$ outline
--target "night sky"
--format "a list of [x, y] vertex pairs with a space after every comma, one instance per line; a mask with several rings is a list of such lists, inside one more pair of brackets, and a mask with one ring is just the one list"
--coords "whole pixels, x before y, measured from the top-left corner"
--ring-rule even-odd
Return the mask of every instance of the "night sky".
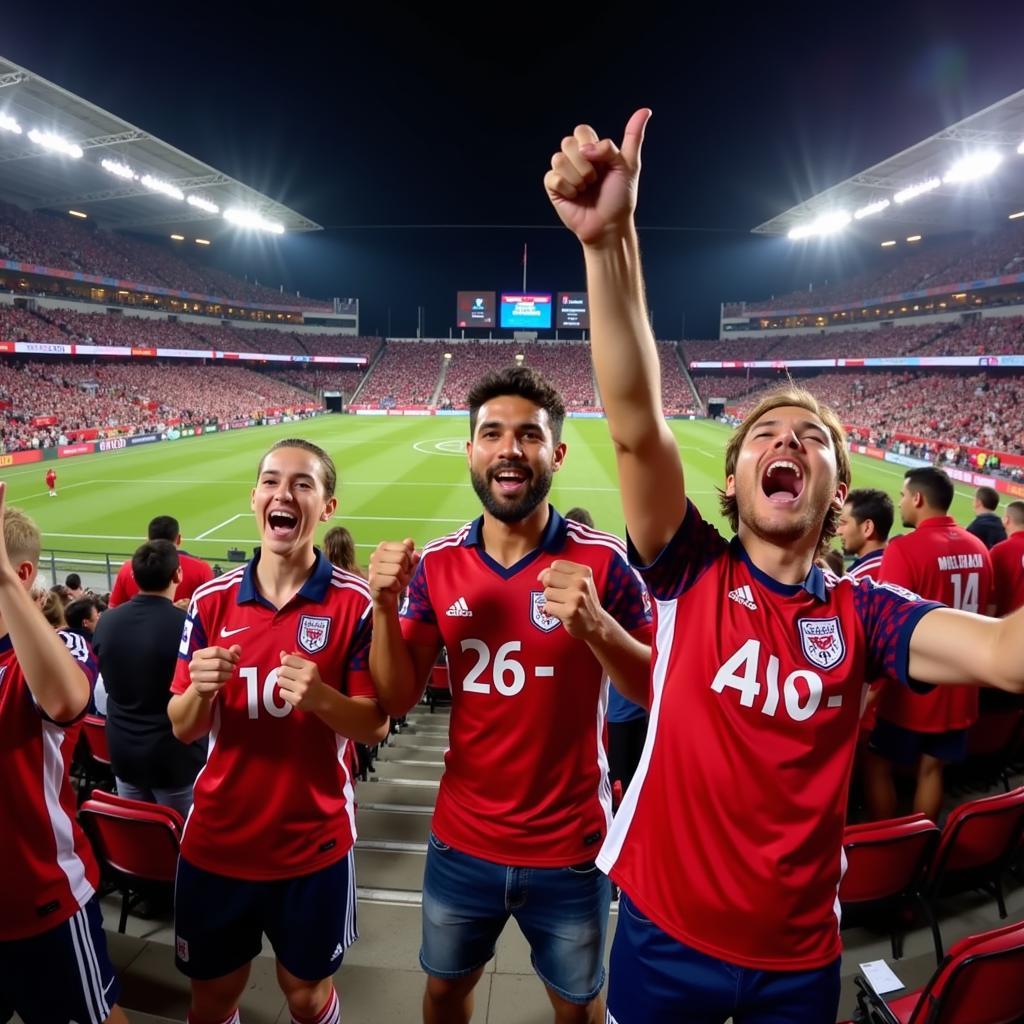
[[420, 305], [429, 335], [446, 335], [453, 325], [456, 289], [514, 290], [521, 286], [523, 244], [529, 245], [528, 286], [547, 291], [583, 289], [579, 246], [557, 224], [540, 184], [559, 139], [582, 119], [615, 138], [636, 106], [652, 106], [638, 215], [656, 333], [697, 337], [716, 336], [719, 301], [776, 294], [858, 268], [878, 254], [847, 246], [827, 261], [786, 240], [751, 237], [749, 229], [789, 206], [1024, 86], [1024, 5], [1011, 3], [767, 4], [667, 13], [647, 4], [459, 5], [401, 4], [370, 0], [322, 14], [303, 4], [277, 5], [266, 16], [245, 5], [161, 5], [150, 15], [142, 6], [61, 4], [4, 10], [0, 53], [311, 217], [328, 230], [267, 241], [221, 244], [216, 258], [267, 283], [319, 296], [359, 296], [364, 333], [414, 334]]

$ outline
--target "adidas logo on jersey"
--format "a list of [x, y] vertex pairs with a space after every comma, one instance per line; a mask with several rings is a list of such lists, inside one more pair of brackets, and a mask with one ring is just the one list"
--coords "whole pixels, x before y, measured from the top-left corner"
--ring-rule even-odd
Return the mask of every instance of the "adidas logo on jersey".
[[757, 605], [754, 600], [752, 592], [749, 586], [745, 585], [732, 591], [728, 595], [729, 599], [733, 600], [751, 610], [757, 610]]
[[344, 950], [342, 944], [338, 942], [331, 957], [332, 962], [342, 956]]
[[464, 598], [460, 597], [447, 610], [446, 615], [450, 617], [472, 617], [473, 614]]

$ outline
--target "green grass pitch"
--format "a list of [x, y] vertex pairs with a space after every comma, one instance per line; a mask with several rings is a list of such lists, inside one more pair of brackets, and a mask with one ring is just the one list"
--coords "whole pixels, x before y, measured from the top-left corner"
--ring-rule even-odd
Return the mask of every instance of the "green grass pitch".
[[[0, 477], [8, 482], [8, 501], [30, 513], [44, 532], [44, 547], [70, 554], [56, 565], [61, 582], [66, 571], [84, 571], [110, 553], [115, 567], [145, 539], [146, 524], [154, 515], [171, 514], [180, 520], [186, 550], [226, 567], [227, 548], [243, 548], [248, 556], [258, 540], [248, 502], [260, 455], [276, 440], [297, 434], [324, 446], [336, 460], [340, 476], [339, 509], [335, 520], [348, 526], [356, 538], [362, 563], [379, 540], [413, 537], [418, 545], [449, 532], [480, 512], [469, 482], [464, 453], [468, 417], [385, 418], [334, 415], [296, 424], [251, 429], [2, 470]], [[555, 478], [551, 499], [561, 511], [578, 504], [590, 509], [598, 527], [621, 534], [623, 527], [611, 445], [604, 421], [568, 420], [563, 434], [569, 450], [563, 470]], [[686, 467], [688, 492], [705, 516], [725, 528], [718, 515], [715, 489], [723, 480], [723, 451], [729, 428], [711, 421], [672, 421]], [[901, 468], [854, 455], [854, 486], [879, 487], [897, 499], [903, 472]], [[971, 520], [971, 488], [958, 486], [952, 513], [961, 524]], [[42, 478], [51, 465], [58, 471], [58, 498], [49, 498]]]

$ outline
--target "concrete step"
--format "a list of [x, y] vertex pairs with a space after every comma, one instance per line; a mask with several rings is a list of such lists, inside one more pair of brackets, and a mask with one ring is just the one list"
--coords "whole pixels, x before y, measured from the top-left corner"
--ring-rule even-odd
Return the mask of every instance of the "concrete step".
[[357, 805], [370, 804], [400, 804], [433, 808], [437, 798], [438, 782], [431, 780], [408, 780], [404, 781], [371, 779], [370, 781], [358, 784], [356, 792]]
[[378, 760], [392, 763], [417, 762], [440, 765], [444, 763], [443, 751], [433, 747], [408, 746], [404, 747], [383, 748], [379, 754]]
[[429, 741], [435, 743], [439, 742], [446, 743], [449, 735], [449, 727], [447, 723], [436, 723], [428, 722], [410, 726], [397, 735], [402, 736], [434, 737], [438, 738]]
[[[360, 844], [365, 840], [381, 840], [426, 843], [429, 835], [432, 815], [428, 813], [416, 813], [370, 809], [362, 806], [358, 809], [356, 825]], [[423, 808], [416, 808], [417, 812]]]
[[425, 845], [422, 852], [410, 850], [394, 850], [364, 849], [357, 846], [355, 854], [357, 884], [361, 889], [400, 890], [410, 892], [421, 892], [425, 862]]
[[372, 775], [377, 778], [391, 780], [397, 779], [439, 781], [444, 771], [443, 763], [393, 763], [386, 760], [378, 760], [375, 764]]
[[397, 750], [409, 747], [420, 747], [426, 749], [431, 749], [438, 752], [443, 752], [448, 746], [447, 737], [425, 736], [421, 733], [406, 732], [397, 734], [391, 737], [386, 745], [380, 748], [382, 752], [386, 750]]

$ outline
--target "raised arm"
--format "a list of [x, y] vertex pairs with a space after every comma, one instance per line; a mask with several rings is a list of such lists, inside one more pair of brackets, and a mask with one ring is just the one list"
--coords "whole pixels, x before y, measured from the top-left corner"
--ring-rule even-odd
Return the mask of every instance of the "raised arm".
[[640, 169], [640, 152], [650, 111], [642, 108], [631, 116], [620, 148], [609, 139], [600, 140], [590, 125], [579, 125], [572, 136], [565, 137], [544, 180], [547, 193], [560, 218], [583, 244], [591, 315], [591, 347], [596, 374], [616, 454], [626, 524], [633, 543], [645, 562], [653, 560], [678, 529], [685, 511], [684, 478], [678, 448], [662, 413], [659, 358], [648, 318], [634, 216]]

